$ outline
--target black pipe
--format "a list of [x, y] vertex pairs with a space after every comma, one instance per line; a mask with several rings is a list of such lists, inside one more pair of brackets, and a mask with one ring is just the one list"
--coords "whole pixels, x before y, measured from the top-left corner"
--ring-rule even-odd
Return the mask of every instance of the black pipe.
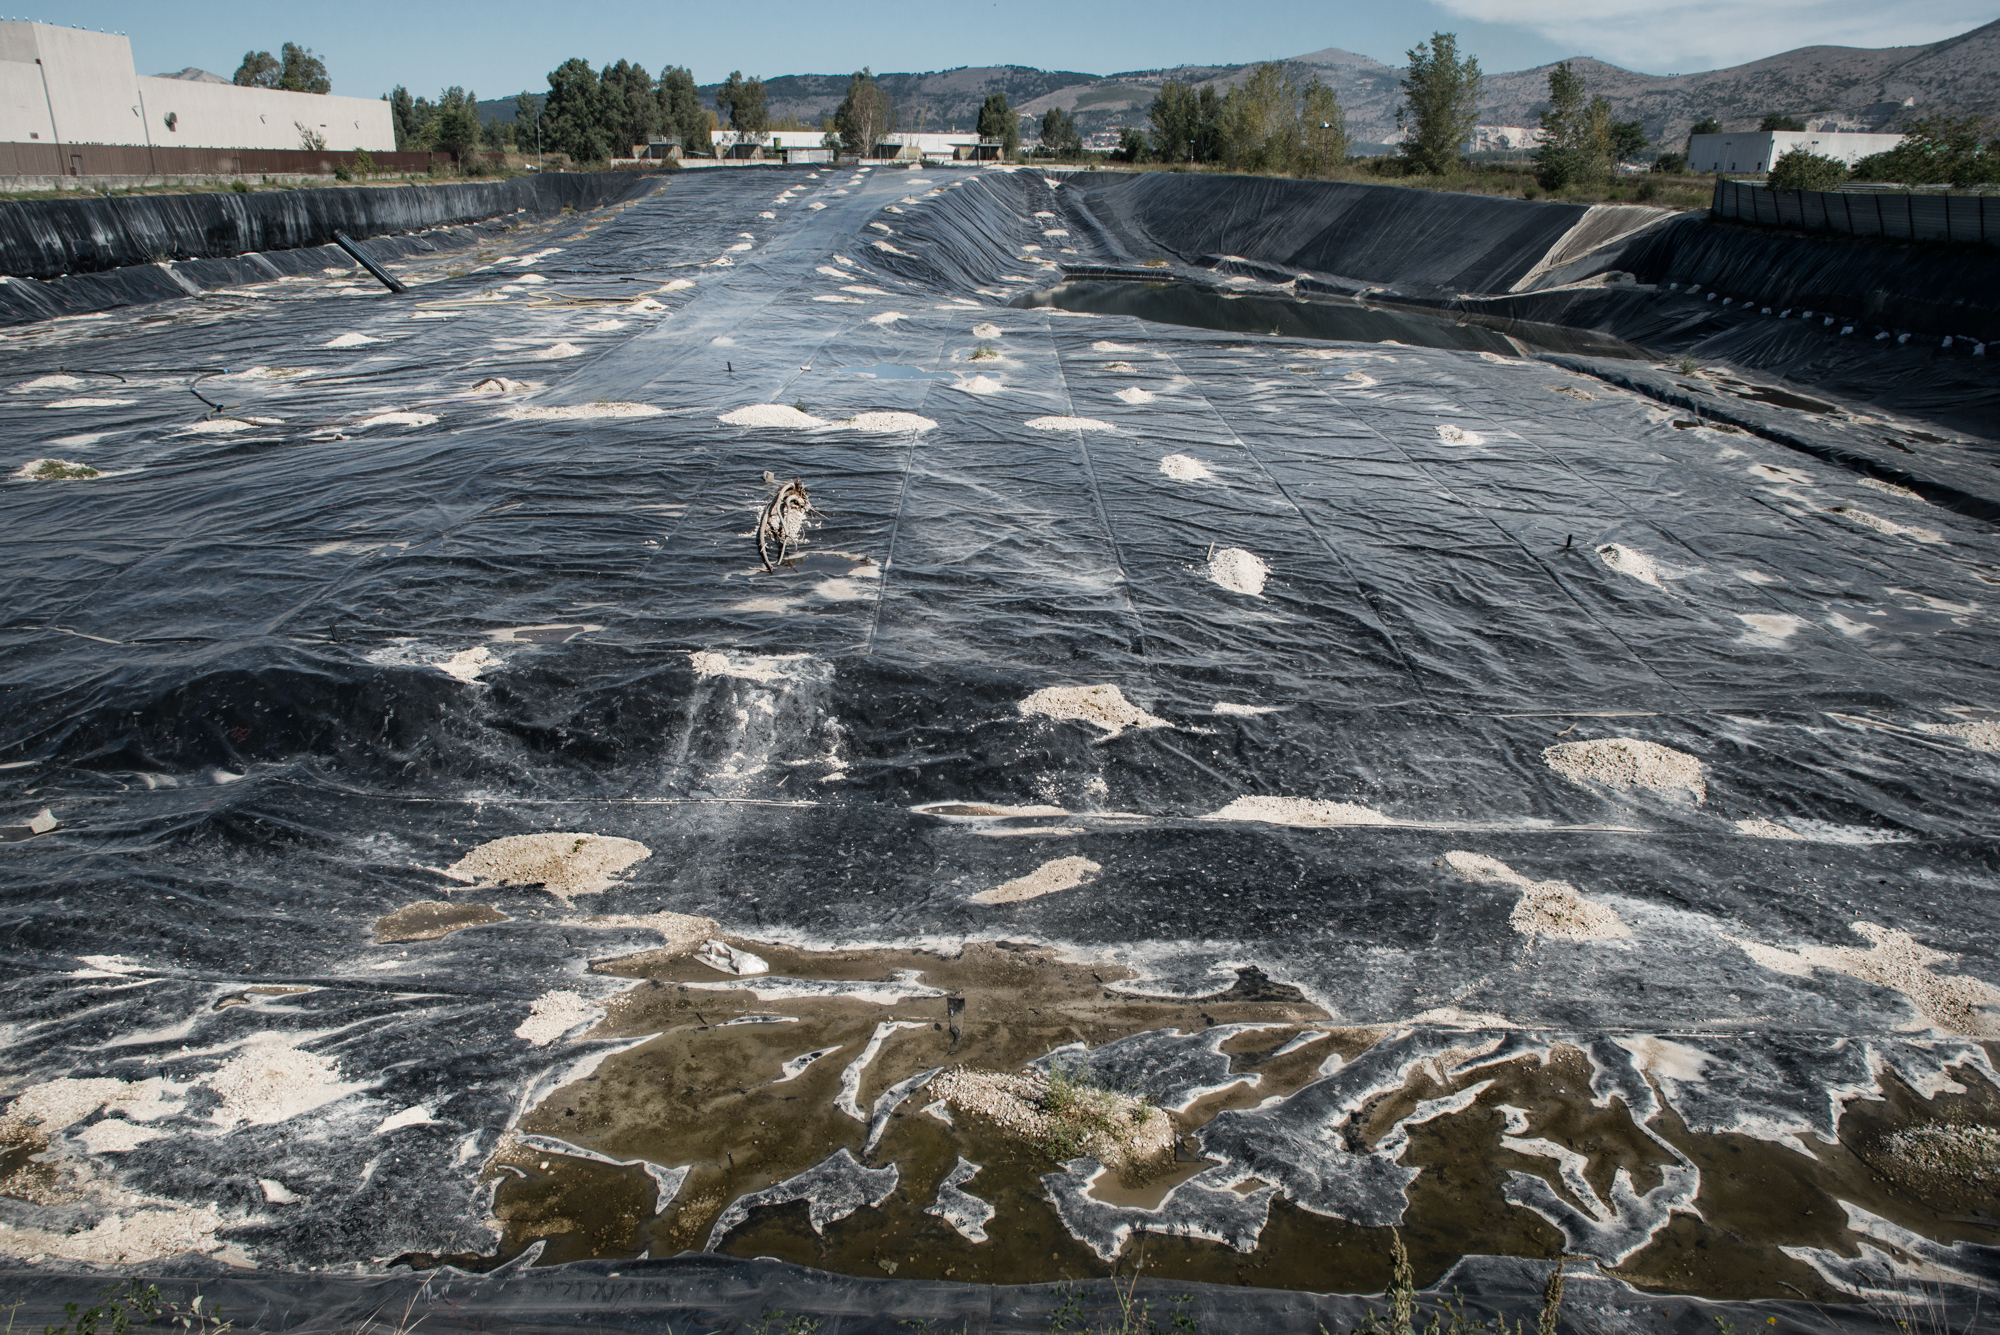
[[342, 231], [336, 231], [333, 235], [334, 241], [346, 252], [392, 292], [400, 294], [406, 292], [406, 287], [360, 248], [359, 244]]

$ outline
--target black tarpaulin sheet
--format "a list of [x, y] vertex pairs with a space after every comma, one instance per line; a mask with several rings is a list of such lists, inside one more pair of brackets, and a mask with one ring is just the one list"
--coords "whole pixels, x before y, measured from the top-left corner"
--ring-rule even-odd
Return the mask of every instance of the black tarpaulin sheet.
[[[1506, 1133], [1514, 1114], [1483, 1108], [1482, 1153], [1521, 1165], [1496, 1210], [1618, 1276], [1844, 1303], [1930, 1278], [1972, 1291], [1993, 1281], [1991, 1220], [1880, 1187], [1838, 1150], [1849, 1106], [1892, 1087], [1922, 1101], [1994, 1081], [1995, 541], [1990, 525], [1853, 471], [1543, 363], [1479, 352], [1232, 335], [1006, 306], [1065, 255], [1103, 260], [1063, 190], [1030, 173], [689, 173], [621, 210], [521, 230], [464, 276], [412, 272], [408, 298], [324, 280], [27, 328], [9, 336], [0, 656], [0, 905], [8, 1092], [38, 1117], [61, 1199], [23, 1179], [0, 1197], [0, 1249], [66, 1275], [82, 1264], [381, 1268], [403, 1253], [494, 1255], [492, 1159], [519, 1118], [645, 1036], [589, 1037], [625, 984], [589, 963], [655, 945], [645, 914], [707, 914], [732, 941], [862, 949], [1014, 940], [1129, 968], [1149, 993], [1205, 997], [1251, 964], [1375, 1045], [1290, 1097], [1198, 1127], [1203, 1153], [1263, 1201], [1348, 1222], [1379, 1246], [1404, 1209], [1402, 1142], [1352, 1121], [1427, 1062], [1467, 1100], [1481, 1059], [1576, 1053], [1590, 1106], [1638, 1109], [1665, 1170], [1614, 1190], [1603, 1148]], [[637, 841], [653, 856], [569, 902], [530, 884], [468, 889], [439, 871], [493, 839], [554, 831]], [[804, 478], [823, 517], [799, 566], [763, 573], [754, 537], [765, 472]], [[1682, 1135], [1776, 1162], [1820, 1212], [1722, 1234], [1759, 1199]], [[378, 944], [377, 917], [438, 898], [493, 903], [507, 920], [434, 939]], [[1113, 687], [1141, 714], [1120, 730], [1034, 711], [1038, 691]], [[826, 1246], [932, 1200], [917, 1176], [827, 1228]], [[1067, 890], [995, 904], [973, 897], [1073, 857], [1097, 869]], [[1757, 1262], [1711, 1280], [1676, 1268], [1689, 1240]], [[1201, 1231], [1186, 1194], [1111, 1222]], [[1440, 1256], [1485, 1250], [1448, 1220], [1421, 1226]], [[939, 817], [928, 803], [1015, 809], [999, 826]], [[1292, 1288], [1363, 1288], [1332, 1261]], [[89, 465], [96, 478], [34, 480], [40, 459]], [[892, 1076], [863, 1064], [851, 1096], [869, 1106]], [[1119, 1060], [1140, 1089], [1174, 1065]], [[931, 1252], [971, 1246], [934, 1219]], [[1251, 1235], [1251, 1262], [1296, 1263]]]

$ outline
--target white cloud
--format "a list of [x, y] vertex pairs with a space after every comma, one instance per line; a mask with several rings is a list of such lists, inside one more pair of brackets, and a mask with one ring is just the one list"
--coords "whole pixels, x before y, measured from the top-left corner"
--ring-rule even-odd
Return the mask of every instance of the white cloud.
[[1649, 73], [1691, 73], [1750, 62], [1804, 46], [1882, 47], [1923, 45], [1962, 33], [1994, 19], [1990, 0], [1771, 0], [1753, 7], [1710, 0], [1676, 0], [1642, 4], [1634, 0], [1438, 0], [1442, 7], [1469, 20], [1526, 27], [1574, 54]]

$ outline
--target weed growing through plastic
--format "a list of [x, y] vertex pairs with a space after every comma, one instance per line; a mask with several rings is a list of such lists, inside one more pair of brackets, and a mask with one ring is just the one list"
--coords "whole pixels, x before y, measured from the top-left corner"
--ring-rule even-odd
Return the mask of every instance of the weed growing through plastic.
[[970, 355], [969, 360], [978, 361], [998, 359], [1000, 355], [988, 342], [981, 341]]
[[1675, 371], [1679, 374], [1685, 376], [1695, 375], [1700, 370], [1700, 364], [1693, 356], [1684, 354], [1672, 364]]
[[1083, 1063], [1067, 1068], [1052, 1062], [1041, 1104], [1053, 1125], [1042, 1146], [1058, 1163], [1087, 1153], [1089, 1140], [1100, 1134], [1127, 1152], [1134, 1134], [1160, 1112], [1152, 1104], [1090, 1081]]
[[[1524, 1318], [1510, 1326], [1505, 1316], [1495, 1317], [1491, 1325], [1469, 1316], [1455, 1290], [1453, 1299], [1443, 1301], [1423, 1325], [1419, 1325], [1413, 1269], [1399, 1231], [1391, 1229], [1393, 1264], [1391, 1282], [1385, 1295], [1388, 1305], [1387, 1315], [1371, 1311], [1350, 1335], [1476, 1335], [1491, 1331], [1501, 1335], [1529, 1335], [1530, 1327]], [[1543, 1290], [1542, 1303], [1533, 1328], [1533, 1335], [1557, 1335], [1561, 1314], [1565, 1275], [1560, 1257]], [[1320, 1335], [1334, 1335], [1323, 1325], [1319, 1327]], [[1732, 1335], [1726, 1328], [1719, 1335]]]
[[221, 1319], [221, 1308], [212, 1306], [203, 1312], [204, 1299], [198, 1294], [187, 1304], [177, 1304], [165, 1300], [156, 1284], [140, 1288], [130, 1281], [102, 1290], [98, 1302], [85, 1308], [74, 1302], [65, 1306], [66, 1321], [63, 1325], [44, 1327], [44, 1335], [124, 1335], [135, 1327], [165, 1327], [178, 1329], [190, 1335], [220, 1335], [235, 1328], [232, 1322]]
[[100, 471], [88, 465], [49, 459], [41, 461], [29, 476], [37, 480], [91, 479], [100, 476]]

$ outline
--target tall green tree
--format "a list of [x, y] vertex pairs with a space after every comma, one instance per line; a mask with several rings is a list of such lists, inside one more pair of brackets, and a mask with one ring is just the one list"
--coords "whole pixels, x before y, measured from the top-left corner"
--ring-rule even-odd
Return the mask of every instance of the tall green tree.
[[687, 67], [669, 66], [662, 71], [657, 94], [663, 133], [679, 138], [685, 154], [710, 154], [713, 148], [709, 117], [701, 102], [693, 75]]
[[727, 80], [718, 90], [716, 96], [717, 110], [729, 129], [751, 134], [759, 134], [769, 129], [769, 116], [766, 92], [761, 77], [744, 78], [740, 71], [732, 71]]
[[246, 87], [276, 88], [282, 67], [279, 61], [267, 51], [247, 51], [233, 78], [233, 84]]
[[543, 134], [545, 148], [567, 154], [575, 162], [595, 162], [607, 157], [610, 144], [604, 123], [602, 81], [586, 60], [571, 57], [547, 76], [550, 86], [543, 113]]
[[1223, 100], [1222, 118], [1224, 138], [1223, 160], [1233, 169], [1257, 172], [1290, 172], [1298, 152], [1300, 122], [1300, 90], [1284, 67], [1272, 61], [1258, 64], [1240, 86], [1231, 90]]
[[1193, 84], [1171, 79], [1165, 82], [1148, 110], [1155, 156], [1163, 162], [1189, 162], [1207, 159], [1196, 157], [1196, 142], [1198, 135], [1199, 105]]
[[1400, 150], [1407, 165], [1416, 171], [1441, 175], [1458, 167], [1477, 120], [1483, 78], [1476, 56], [1459, 57], [1455, 34], [1435, 32], [1428, 43], [1421, 42], [1407, 52], [1408, 68], [1401, 84], [1405, 102], [1397, 110], [1397, 126], [1406, 134]]
[[545, 97], [524, 90], [516, 95], [513, 125], [513, 140], [520, 152], [535, 152], [540, 144], [539, 134], [542, 111]]
[[2000, 183], [2000, 138], [1992, 138], [1993, 126], [1982, 117], [1975, 114], [1958, 117], [1940, 115], [1919, 119], [1910, 125], [1904, 142], [1886, 153], [1871, 155], [1856, 163], [1853, 172], [1855, 179], [1913, 184], [1948, 184], [1962, 188]]
[[1076, 157], [1082, 153], [1082, 138], [1073, 116], [1060, 107], [1051, 106], [1044, 114], [1041, 129], [1041, 144], [1051, 157]]
[[281, 64], [276, 87], [282, 90], [315, 94], [330, 94], [331, 83], [324, 61], [309, 49], [287, 42], [281, 48]]
[[406, 87], [398, 85], [389, 96], [396, 147], [399, 152], [413, 148], [423, 128], [417, 117], [415, 103]]
[[733, 129], [739, 128], [734, 124], [735, 105], [744, 94], [745, 81], [740, 70], [732, 71], [725, 82], [719, 86], [715, 95], [715, 105], [724, 128]]
[[1609, 126], [1614, 160], [1625, 161], [1636, 156], [1648, 145], [1642, 121], [1634, 120], [1613, 123]]
[[1699, 135], [1722, 133], [1722, 126], [1720, 122], [1712, 117], [1707, 117], [1695, 123], [1690, 129], [1687, 143], [1684, 147], [1684, 154], [1691, 152], [1692, 138]]
[[1343, 111], [1333, 90], [1313, 78], [1301, 95], [1298, 156], [1295, 169], [1300, 176], [1324, 178], [1346, 163], [1351, 148]]
[[1764, 116], [1759, 127], [1760, 131], [1802, 132], [1807, 129], [1804, 119], [1776, 113]]
[[1549, 78], [1549, 107], [1541, 114], [1542, 142], [1535, 151], [1537, 182], [1550, 191], [1602, 179], [1609, 174], [1613, 152], [1610, 102], [1602, 96], [1590, 97], [1584, 77], [1565, 61], [1552, 68]]
[[481, 129], [476, 95], [457, 85], [444, 90], [426, 132], [427, 144], [434, 150], [450, 154], [455, 162], [463, 163], [465, 155], [477, 147]]
[[878, 86], [869, 70], [865, 68], [852, 75], [846, 96], [834, 114], [834, 127], [841, 149], [857, 157], [864, 157], [873, 152], [882, 137], [895, 128], [895, 110], [889, 95]]
[[1018, 156], [1020, 143], [1019, 118], [1003, 92], [996, 92], [986, 96], [978, 118], [977, 130], [982, 139], [996, 139], [1000, 141], [1003, 158], [1012, 159]]
[[642, 66], [621, 59], [601, 70], [599, 79], [603, 122], [614, 154], [620, 156], [630, 152], [633, 146], [645, 144], [660, 127], [660, 113], [655, 82]]

